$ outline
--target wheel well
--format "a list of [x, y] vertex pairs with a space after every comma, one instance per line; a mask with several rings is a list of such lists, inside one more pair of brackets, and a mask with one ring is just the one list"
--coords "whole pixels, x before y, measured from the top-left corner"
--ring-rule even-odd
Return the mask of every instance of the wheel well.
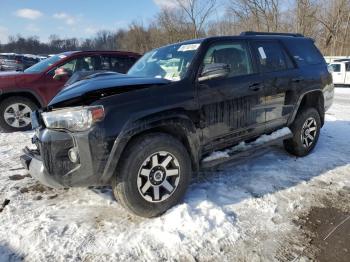
[[32, 94], [28, 92], [17, 92], [15, 93], [6, 93], [1, 95], [0, 98], [0, 103], [4, 100], [11, 97], [24, 97], [29, 99], [33, 102], [38, 106], [38, 108], [42, 107], [42, 106], [38, 99]]
[[307, 93], [303, 98], [300, 104], [298, 111], [298, 113], [302, 110], [306, 108], [312, 107], [316, 109], [320, 115], [322, 127], [324, 124], [325, 113], [324, 108], [324, 99], [323, 95], [321, 91], [312, 91], [314, 92]]
[[122, 154], [124, 153], [125, 149], [129, 146], [131, 142], [140, 137], [143, 136], [153, 133], [157, 133], [158, 132], [168, 134], [172, 136], [181, 142], [185, 147], [191, 159], [191, 163], [193, 171], [198, 171], [199, 167], [198, 157], [195, 151], [191, 145], [187, 136], [183, 128], [178, 125], [171, 125], [167, 126], [160, 126], [145, 130], [141, 132], [136, 134], [128, 141], [123, 150]]

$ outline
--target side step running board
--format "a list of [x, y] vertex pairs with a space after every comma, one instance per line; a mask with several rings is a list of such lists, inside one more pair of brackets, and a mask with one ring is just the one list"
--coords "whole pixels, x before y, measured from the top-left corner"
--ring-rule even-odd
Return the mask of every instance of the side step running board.
[[210, 155], [201, 160], [201, 168], [204, 169], [213, 167], [235, 159], [248, 157], [253, 154], [258, 150], [273, 145], [280, 143], [282, 141], [293, 137], [291, 130], [286, 127], [272, 133], [269, 135], [263, 135], [258, 138], [254, 141], [249, 143], [241, 143], [236, 146], [220, 151], [215, 151]]

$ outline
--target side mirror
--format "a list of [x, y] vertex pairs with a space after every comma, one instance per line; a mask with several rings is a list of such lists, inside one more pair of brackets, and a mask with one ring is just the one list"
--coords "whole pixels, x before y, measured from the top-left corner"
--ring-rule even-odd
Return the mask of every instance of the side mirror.
[[198, 81], [202, 81], [215, 78], [224, 77], [228, 75], [230, 71], [230, 65], [222, 63], [212, 63], [214, 64], [209, 64], [205, 65], [200, 76], [199, 75]]
[[59, 68], [55, 70], [54, 73], [53, 79], [55, 80], [59, 80], [66, 79], [70, 76], [69, 75], [68, 71], [63, 68]]

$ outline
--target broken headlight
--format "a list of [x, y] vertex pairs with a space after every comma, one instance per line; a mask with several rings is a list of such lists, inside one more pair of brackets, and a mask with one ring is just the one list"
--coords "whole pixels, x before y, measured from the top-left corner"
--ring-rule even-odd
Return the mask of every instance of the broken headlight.
[[84, 106], [68, 108], [61, 109], [49, 112], [42, 113], [43, 120], [47, 128], [58, 129], [66, 129], [72, 131], [84, 131], [89, 129], [97, 122], [102, 121], [105, 115], [103, 106], [99, 105], [100, 106]]

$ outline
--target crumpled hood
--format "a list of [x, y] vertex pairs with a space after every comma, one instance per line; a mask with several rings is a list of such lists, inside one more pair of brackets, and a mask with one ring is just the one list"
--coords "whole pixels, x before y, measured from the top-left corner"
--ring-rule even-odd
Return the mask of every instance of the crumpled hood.
[[66, 87], [59, 92], [52, 100], [49, 104], [49, 106], [56, 106], [59, 104], [63, 104], [67, 101], [75, 101], [78, 103], [85, 99], [89, 100], [88, 99], [92, 97], [96, 97], [102, 94], [106, 96], [126, 92], [136, 89], [140, 88], [144, 88], [150, 86], [159, 85], [163, 85], [167, 84], [171, 82], [170, 80], [154, 78], [133, 77], [125, 75], [112, 75], [110, 76], [102, 76], [77, 82], [71, 85]]

